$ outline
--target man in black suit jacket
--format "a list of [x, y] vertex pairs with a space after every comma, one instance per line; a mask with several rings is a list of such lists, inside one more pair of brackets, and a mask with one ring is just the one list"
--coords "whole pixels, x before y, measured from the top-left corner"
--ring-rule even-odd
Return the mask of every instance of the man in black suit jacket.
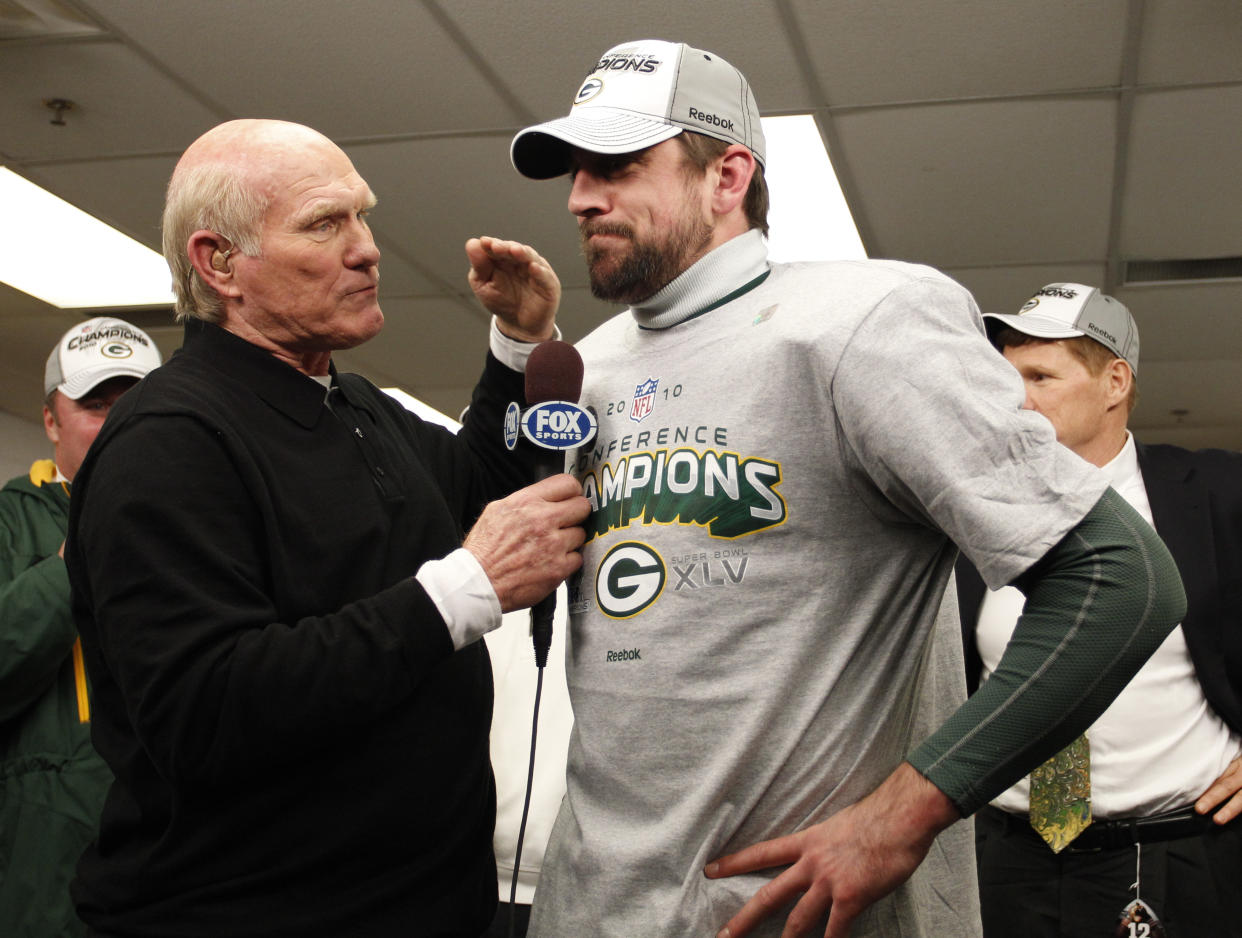
[[[1027, 388], [1026, 406], [1051, 420], [1059, 441], [1108, 473], [1114, 487], [1153, 523], [1179, 565], [1189, 602], [1185, 619], [1087, 735], [1091, 756], [1092, 824], [1058, 854], [1028, 824], [1029, 789], [1024, 783], [1005, 793], [977, 816], [978, 855], [985, 936], [989, 938], [1050, 938], [1071, 935], [1146, 934], [1123, 923], [1123, 909], [1142, 902], [1135, 921], [1159, 920], [1168, 938], [1242, 934], [1231, 900], [1242, 878], [1242, 680], [1242, 453], [1139, 444], [1125, 427], [1136, 397], [1139, 334], [1125, 306], [1087, 286], [1067, 283], [1044, 286], [1016, 315], [984, 315], [992, 341], [1021, 373]], [[1023, 599], [1010, 587], [989, 594], [976, 570], [962, 557], [957, 564], [957, 582], [970, 689], [1005, 664], [1001, 657]]]

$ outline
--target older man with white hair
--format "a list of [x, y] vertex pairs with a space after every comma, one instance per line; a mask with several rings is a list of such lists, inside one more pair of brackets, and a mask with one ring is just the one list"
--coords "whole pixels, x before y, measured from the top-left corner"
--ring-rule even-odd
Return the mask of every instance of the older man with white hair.
[[[494, 790], [488, 759], [492, 677], [481, 635], [501, 624], [501, 613], [539, 600], [578, 565], [586, 503], [572, 479], [561, 474], [516, 492], [531, 475], [531, 453], [508, 453], [501, 433], [506, 406], [523, 398], [523, 367], [534, 343], [551, 337], [559, 284], [544, 260], [524, 245], [486, 239], [468, 242], [472, 287], [496, 314], [487, 361], [459, 436], [418, 419], [360, 376], [337, 372], [330, 357], [376, 336], [384, 321], [377, 294], [379, 253], [367, 221], [377, 199], [341, 149], [310, 127], [246, 119], [217, 126], [191, 145], [172, 174], [164, 234], [187, 337], [180, 354], [114, 412], [83, 468], [67, 556], [87, 661], [99, 697], [95, 742], [115, 773], [97, 844], [83, 857], [74, 889], [79, 912], [96, 933], [116, 936], [477, 935], [497, 904], [492, 841]], [[514, 281], [530, 287], [526, 304], [508, 302]]]

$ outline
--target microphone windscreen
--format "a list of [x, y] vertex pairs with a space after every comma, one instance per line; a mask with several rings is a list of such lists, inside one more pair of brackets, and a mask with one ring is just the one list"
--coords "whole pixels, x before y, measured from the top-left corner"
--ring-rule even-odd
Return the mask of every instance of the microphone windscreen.
[[582, 358], [574, 346], [561, 340], [548, 340], [537, 345], [530, 354], [525, 371], [525, 394], [527, 402], [532, 405], [548, 401], [563, 401], [577, 403], [581, 393], [584, 369]]

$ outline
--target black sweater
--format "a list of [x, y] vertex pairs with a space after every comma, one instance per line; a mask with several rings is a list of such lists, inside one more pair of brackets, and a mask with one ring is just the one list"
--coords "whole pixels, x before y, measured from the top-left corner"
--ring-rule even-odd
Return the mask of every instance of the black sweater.
[[410, 414], [361, 377], [336, 374], [326, 407], [323, 386], [217, 326], [188, 325], [185, 348], [118, 402], [76, 479], [67, 554], [77, 620], [95, 693], [94, 742], [117, 776], [104, 810], [99, 842], [83, 856], [74, 890], [80, 915], [101, 935], [220, 936], [307, 936], [472, 935], [485, 928], [495, 902], [494, 862], [490, 851], [495, 800], [488, 759], [492, 675], [482, 641], [456, 652], [438, 610], [412, 575], [424, 561], [450, 554], [483, 505], [529, 479], [529, 458], [504, 451], [501, 428], [507, 402], [522, 399], [522, 377], [489, 357], [464, 429], [457, 437]]

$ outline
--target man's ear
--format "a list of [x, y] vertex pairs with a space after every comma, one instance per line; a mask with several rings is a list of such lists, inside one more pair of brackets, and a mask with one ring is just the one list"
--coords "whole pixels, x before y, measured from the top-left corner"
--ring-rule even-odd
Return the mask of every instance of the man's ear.
[[731, 144], [719, 158], [718, 181], [712, 196], [712, 209], [718, 215], [727, 215], [744, 204], [745, 197], [757, 166], [757, 162], [752, 152], [747, 148], [739, 144]]
[[237, 290], [233, 275], [233, 259], [234, 247], [228, 239], [212, 231], [204, 229], [191, 234], [187, 243], [187, 254], [190, 262], [204, 283], [211, 287], [222, 296], [236, 296]]
[[1106, 373], [1108, 384], [1108, 403], [1110, 407], [1124, 403], [1127, 399], [1132, 385], [1135, 379], [1128, 363], [1117, 357], [1107, 366]]
[[50, 442], [54, 445], [59, 444], [59, 424], [56, 415], [48, 404], [45, 404], [43, 408], [43, 420], [46, 434]]

